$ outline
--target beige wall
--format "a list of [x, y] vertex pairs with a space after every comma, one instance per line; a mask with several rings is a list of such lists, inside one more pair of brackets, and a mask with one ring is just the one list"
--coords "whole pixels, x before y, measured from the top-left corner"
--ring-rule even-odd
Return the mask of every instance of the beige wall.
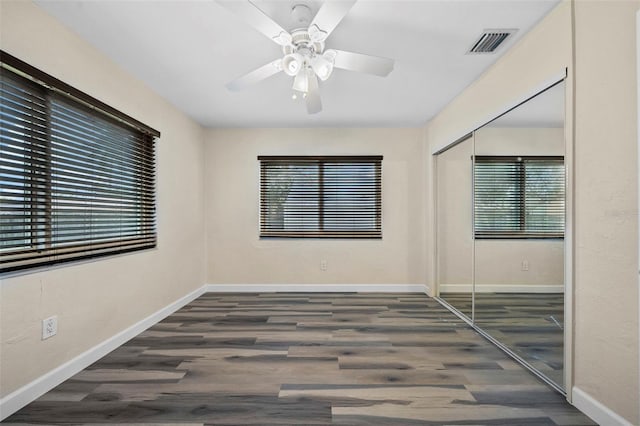
[[[3, 279], [0, 285], [0, 358], [0, 397], [6, 395], [116, 334], [204, 284], [203, 191], [203, 132], [200, 127], [180, 113], [143, 84], [126, 73], [31, 2], [2, 0], [1, 4], [0, 41], [2, 49], [161, 131], [162, 136], [157, 142], [158, 231], [159, 239], [157, 249]], [[51, 315], [58, 315], [58, 335], [45, 341], [40, 340], [41, 320]]]
[[481, 156], [501, 155], [504, 156], [534, 156], [538, 155], [543, 156], [565, 156], [565, 151], [564, 128], [545, 128], [541, 127], [537, 128], [517, 127], [494, 127], [488, 126], [477, 130], [474, 134], [476, 155]]
[[[424, 185], [422, 163], [423, 129], [340, 129], [263, 129], [211, 130], [207, 132], [206, 154], [206, 202], [208, 283], [225, 284], [244, 283], [249, 284], [421, 284], [425, 282], [423, 239], [424, 210], [423, 203]], [[300, 239], [258, 239], [259, 170], [258, 155], [354, 155], [359, 154], [382, 155], [383, 240]], [[327, 271], [320, 271], [320, 260], [328, 261]]]
[[[518, 98], [523, 98], [566, 67], [570, 70], [567, 82], [568, 107], [566, 139], [572, 142], [568, 159], [575, 199], [575, 210], [572, 218], [575, 236], [573, 257], [575, 298], [573, 309], [575, 331], [569, 345], [574, 344], [573, 380], [576, 387], [633, 424], [639, 424], [638, 409], [638, 313], [637, 180], [638, 174], [636, 135], [635, 13], [640, 7], [639, 1], [564, 1], [482, 76], [429, 123], [426, 130], [431, 152], [436, 151], [481, 124]], [[432, 229], [434, 205], [428, 205], [427, 225]], [[573, 62], [573, 7], [575, 7], [575, 68]], [[429, 244], [428, 259], [434, 259], [434, 244]], [[575, 105], [575, 140], [573, 134]], [[426, 163], [431, 167], [432, 157]], [[573, 84], [575, 75], [575, 99]]]
[[[563, 292], [564, 278], [564, 245], [562, 241], [556, 240], [549, 241], [541, 240], [475, 240], [475, 286], [477, 292]], [[522, 261], [528, 261], [528, 270], [522, 271]]]
[[575, 212], [575, 284], [575, 352], [575, 384], [636, 425], [640, 424], [638, 378], [638, 197], [637, 131], [635, 18], [640, 1], [575, 1], [575, 8], [575, 94]]

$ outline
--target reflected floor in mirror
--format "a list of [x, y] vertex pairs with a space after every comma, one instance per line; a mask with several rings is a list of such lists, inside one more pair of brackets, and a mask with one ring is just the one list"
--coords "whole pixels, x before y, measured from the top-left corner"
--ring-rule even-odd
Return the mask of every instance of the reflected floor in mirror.
[[[563, 385], [564, 297], [563, 293], [476, 293], [475, 304], [476, 325], [509, 348], [558, 385]], [[441, 297], [454, 307], [471, 311], [471, 302], [466, 294], [442, 293]]]
[[563, 387], [564, 347], [564, 295], [560, 293], [479, 293], [475, 295], [476, 302], [475, 306], [476, 324], [492, 336], [511, 349], [555, 383]]
[[314, 294], [295, 293], [247, 294], [211, 294], [206, 294], [144, 332], [8, 418], [6, 424], [110, 424], [269, 425], [462, 425], [588, 425], [593, 423], [558, 394], [503, 353], [432, 298], [417, 294], [374, 294], [352, 293]]

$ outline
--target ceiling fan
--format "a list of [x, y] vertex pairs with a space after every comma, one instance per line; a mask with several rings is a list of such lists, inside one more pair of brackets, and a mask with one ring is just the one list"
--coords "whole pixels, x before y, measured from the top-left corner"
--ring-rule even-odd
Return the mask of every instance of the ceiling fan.
[[305, 99], [308, 113], [313, 114], [322, 111], [318, 79], [325, 81], [331, 76], [333, 69], [337, 68], [382, 76], [386, 76], [393, 70], [394, 60], [386, 58], [333, 49], [325, 49], [325, 41], [356, 2], [357, 0], [334, 1], [326, 0], [311, 21], [311, 8], [302, 0], [294, 3], [291, 12], [293, 19], [302, 26], [288, 32], [249, 0], [235, 1], [216, 0], [218, 3], [238, 15], [257, 30], [282, 47], [283, 57], [266, 64], [230, 82], [226, 86], [229, 90], [238, 91], [276, 74], [281, 71], [293, 78], [293, 99], [300, 97]]

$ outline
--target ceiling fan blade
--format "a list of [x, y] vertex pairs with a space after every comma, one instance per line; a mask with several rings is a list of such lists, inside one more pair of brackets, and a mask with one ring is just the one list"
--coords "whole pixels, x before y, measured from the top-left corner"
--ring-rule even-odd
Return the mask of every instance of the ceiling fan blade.
[[321, 101], [320, 94], [317, 77], [313, 71], [308, 70], [308, 90], [306, 98], [306, 104], [307, 110], [309, 114], [314, 114], [320, 112], [322, 109], [322, 105]]
[[280, 71], [281, 71], [281, 59], [278, 59], [244, 75], [226, 84], [227, 88], [232, 91], [239, 91], [249, 86], [274, 75]]
[[361, 54], [352, 52], [337, 50], [335, 50], [335, 58], [334, 67], [352, 71], [372, 74], [384, 77], [388, 75], [394, 68], [394, 60], [387, 58]]
[[326, 38], [336, 27], [356, 2], [358, 0], [343, 0], [339, 1], [325, 0], [310, 25], [310, 29], [315, 25], [318, 29], [324, 33], [322, 39]]
[[251, 2], [247, 0], [235, 0], [231, 1], [215, 0], [221, 5], [239, 16], [250, 25], [276, 43], [285, 46], [291, 44], [291, 35], [277, 23]]

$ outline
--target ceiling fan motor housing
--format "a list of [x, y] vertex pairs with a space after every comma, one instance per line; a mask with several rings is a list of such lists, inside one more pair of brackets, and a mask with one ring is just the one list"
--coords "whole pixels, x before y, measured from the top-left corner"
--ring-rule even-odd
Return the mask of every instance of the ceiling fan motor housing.
[[[321, 53], [324, 49], [324, 43], [320, 41], [313, 41], [310, 36], [307, 28], [294, 30], [291, 34], [292, 38], [291, 44], [294, 50], [306, 49], [311, 50], [315, 53]], [[286, 51], [286, 46], [282, 49]]]
[[284, 72], [290, 76], [295, 76], [301, 71], [311, 66], [313, 61], [316, 56], [321, 55], [324, 49], [324, 43], [320, 41], [312, 41], [310, 37], [307, 29], [299, 29], [291, 32], [291, 44], [283, 46], [283, 50], [284, 56], [282, 60], [282, 67]]

